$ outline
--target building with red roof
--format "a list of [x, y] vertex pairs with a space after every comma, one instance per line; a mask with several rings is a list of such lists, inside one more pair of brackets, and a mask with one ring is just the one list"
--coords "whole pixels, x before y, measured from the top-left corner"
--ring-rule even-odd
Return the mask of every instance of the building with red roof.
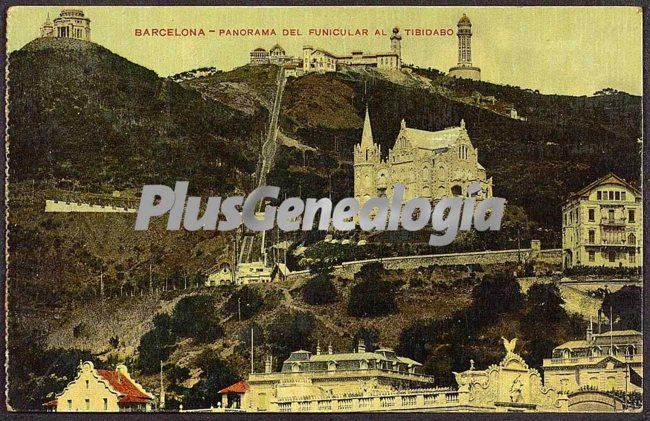
[[80, 364], [79, 371], [75, 380], [69, 383], [61, 393], [57, 395], [55, 399], [44, 404], [45, 408], [58, 412], [135, 412], [152, 410], [155, 404], [155, 397], [147, 391], [131, 377], [125, 365], [118, 365], [115, 370], [109, 370], [95, 369], [92, 362], [87, 361]]
[[223, 389], [218, 392], [221, 396], [222, 407], [227, 408], [240, 409], [242, 406], [242, 400], [245, 394], [249, 389], [249, 384], [245, 380], [241, 380]]

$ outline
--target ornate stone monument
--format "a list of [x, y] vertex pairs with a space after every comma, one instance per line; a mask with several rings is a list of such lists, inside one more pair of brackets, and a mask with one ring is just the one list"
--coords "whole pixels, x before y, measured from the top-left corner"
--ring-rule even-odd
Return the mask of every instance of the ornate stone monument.
[[467, 392], [467, 402], [469, 406], [501, 411], [536, 412], [567, 412], [568, 397], [548, 388], [543, 385], [542, 378], [538, 371], [529, 367], [520, 355], [514, 352], [517, 340], [516, 338], [509, 340], [502, 338], [506, 354], [503, 360], [497, 365], [492, 365], [485, 370], [475, 370], [472, 365], [469, 370], [458, 373], [454, 373], [459, 387], [459, 392]]

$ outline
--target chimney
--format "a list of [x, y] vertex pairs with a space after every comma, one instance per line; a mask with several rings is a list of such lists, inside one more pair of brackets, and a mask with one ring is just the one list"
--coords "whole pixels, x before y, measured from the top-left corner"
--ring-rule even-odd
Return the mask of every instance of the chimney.
[[366, 352], [365, 344], [363, 338], [359, 338], [358, 343], [358, 348], [357, 346], [358, 353], [362, 353]]
[[268, 355], [266, 356], [265, 365], [265, 373], [267, 373], [267, 374], [272, 372], [272, 355]]
[[316, 355], [320, 355], [321, 354], [321, 350], [319, 342], [317, 344], [316, 351]]
[[333, 348], [331, 342], [328, 346], [328, 354], [331, 354], [329, 355], [333, 354]]
[[586, 340], [587, 342], [591, 342], [593, 333], [593, 321], [591, 315], [590, 318], [590, 322], [586, 332]]

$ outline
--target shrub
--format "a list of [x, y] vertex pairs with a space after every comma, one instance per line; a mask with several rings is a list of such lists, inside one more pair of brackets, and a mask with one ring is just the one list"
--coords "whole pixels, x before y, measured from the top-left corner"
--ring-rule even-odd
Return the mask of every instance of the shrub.
[[184, 337], [191, 337], [203, 342], [207, 342], [215, 340], [223, 335], [223, 330], [215, 316], [213, 296], [208, 295], [197, 295], [182, 298], [176, 305], [172, 314], [172, 325], [173, 331], [177, 336]]
[[142, 372], [148, 374], [154, 373], [158, 371], [160, 366], [160, 361], [165, 361], [171, 353], [176, 340], [176, 336], [172, 330], [172, 320], [170, 316], [166, 314], [162, 314], [154, 317], [153, 321], [154, 327], [142, 336], [138, 348], [138, 354], [139, 356], [137, 365]]
[[335, 285], [327, 274], [318, 274], [307, 281], [302, 288], [302, 293], [303, 299], [306, 303], [314, 305], [320, 305], [329, 304], [337, 301], [337, 291]]
[[617, 291], [606, 295], [601, 306], [601, 311], [606, 317], [610, 318], [610, 309], [613, 316], [614, 320], [618, 320], [616, 324], [619, 329], [628, 329], [641, 330], [642, 322], [642, 291], [640, 287], [636, 286], [626, 285]]
[[392, 282], [376, 279], [371, 281], [367, 280], [362, 281], [352, 287], [348, 304], [348, 314], [357, 317], [371, 317], [384, 315], [394, 313], [397, 308], [395, 300], [395, 289]]
[[237, 317], [241, 308], [241, 318], [246, 319], [256, 314], [264, 303], [262, 295], [255, 288], [248, 286], [243, 286], [242, 288], [234, 292], [223, 306], [227, 313]]

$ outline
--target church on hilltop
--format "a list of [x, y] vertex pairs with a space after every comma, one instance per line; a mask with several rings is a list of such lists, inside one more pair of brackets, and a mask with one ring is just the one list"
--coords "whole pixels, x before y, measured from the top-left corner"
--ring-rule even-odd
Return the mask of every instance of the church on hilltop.
[[418, 197], [428, 198], [433, 202], [445, 197], [455, 196], [460, 197], [469, 196], [468, 186], [479, 184], [482, 189], [474, 196], [480, 199], [492, 196], [492, 178], [487, 178], [486, 169], [478, 162], [478, 150], [472, 144], [462, 119], [459, 126], [433, 132], [407, 127], [406, 122], [402, 119], [401, 128], [393, 148], [389, 150], [387, 159], [382, 159], [380, 145], [374, 143], [369, 113], [366, 111], [361, 142], [354, 147], [354, 191], [355, 197], [361, 206], [372, 197], [392, 197], [392, 185], [400, 183], [405, 186], [405, 201]]
[[85, 16], [83, 11], [78, 9], [63, 9], [60, 13], [58, 17], [51, 21], [48, 14], [47, 19], [41, 27], [41, 37], [71, 38], [89, 41], [91, 40], [90, 19]]

